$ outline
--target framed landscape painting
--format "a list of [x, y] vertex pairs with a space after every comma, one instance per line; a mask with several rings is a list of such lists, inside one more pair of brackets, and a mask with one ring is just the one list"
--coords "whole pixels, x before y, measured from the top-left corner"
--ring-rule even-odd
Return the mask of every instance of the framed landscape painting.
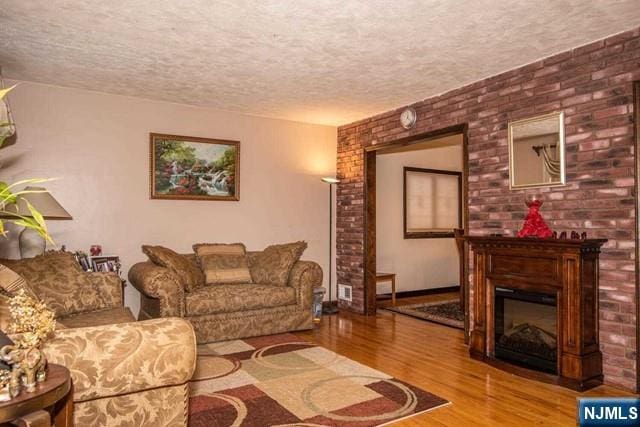
[[152, 199], [220, 200], [228, 200], [235, 201], [239, 200], [240, 180], [240, 142], [223, 140], [171, 135], [150, 133], [150, 190]]

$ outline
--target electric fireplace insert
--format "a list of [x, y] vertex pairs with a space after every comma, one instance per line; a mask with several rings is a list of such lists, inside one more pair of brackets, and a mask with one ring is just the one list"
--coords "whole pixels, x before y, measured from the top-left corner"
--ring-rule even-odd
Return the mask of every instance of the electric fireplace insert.
[[495, 287], [495, 350], [495, 357], [513, 364], [544, 372], [557, 374], [557, 338], [558, 334], [557, 315], [557, 300], [556, 295], [525, 291], [503, 287]]

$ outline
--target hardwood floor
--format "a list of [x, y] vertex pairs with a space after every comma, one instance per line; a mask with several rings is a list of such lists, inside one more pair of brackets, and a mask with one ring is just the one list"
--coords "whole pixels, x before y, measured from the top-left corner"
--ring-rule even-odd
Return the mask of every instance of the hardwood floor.
[[323, 317], [321, 325], [312, 331], [301, 332], [297, 335], [359, 362], [379, 370], [451, 401], [451, 405], [395, 423], [399, 426], [576, 426], [576, 396], [633, 396], [633, 394], [607, 386], [602, 386], [585, 393], [579, 393], [560, 387], [526, 379], [504, 372], [469, 358], [467, 346], [463, 345], [463, 332], [458, 330], [379, 309], [377, 315], [369, 317], [343, 312], [337, 315]]

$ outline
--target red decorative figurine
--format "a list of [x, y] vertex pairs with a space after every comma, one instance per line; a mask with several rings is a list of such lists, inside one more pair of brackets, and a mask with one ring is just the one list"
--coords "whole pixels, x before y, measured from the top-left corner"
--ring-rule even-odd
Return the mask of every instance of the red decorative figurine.
[[525, 202], [529, 210], [522, 228], [517, 235], [519, 237], [529, 237], [548, 238], [552, 237], [553, 233], [547, 225], [539, 212], [539, 210], [543, 202], [535, 197], [533, 197]]

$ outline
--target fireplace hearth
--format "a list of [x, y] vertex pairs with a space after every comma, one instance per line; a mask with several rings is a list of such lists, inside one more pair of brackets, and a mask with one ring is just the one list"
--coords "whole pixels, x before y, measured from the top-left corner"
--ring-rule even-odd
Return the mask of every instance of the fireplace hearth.
[[558, 384], [578, 390], [585, 390], [602, 383], [602, 359], [598, 339], [598, 261], [600, 248], [606, 239], [550, 239], [471, 236], [467, 239], [474, 254], [473, 323], [470, 338], [470, 355], [505, 370], [527, 377]]

